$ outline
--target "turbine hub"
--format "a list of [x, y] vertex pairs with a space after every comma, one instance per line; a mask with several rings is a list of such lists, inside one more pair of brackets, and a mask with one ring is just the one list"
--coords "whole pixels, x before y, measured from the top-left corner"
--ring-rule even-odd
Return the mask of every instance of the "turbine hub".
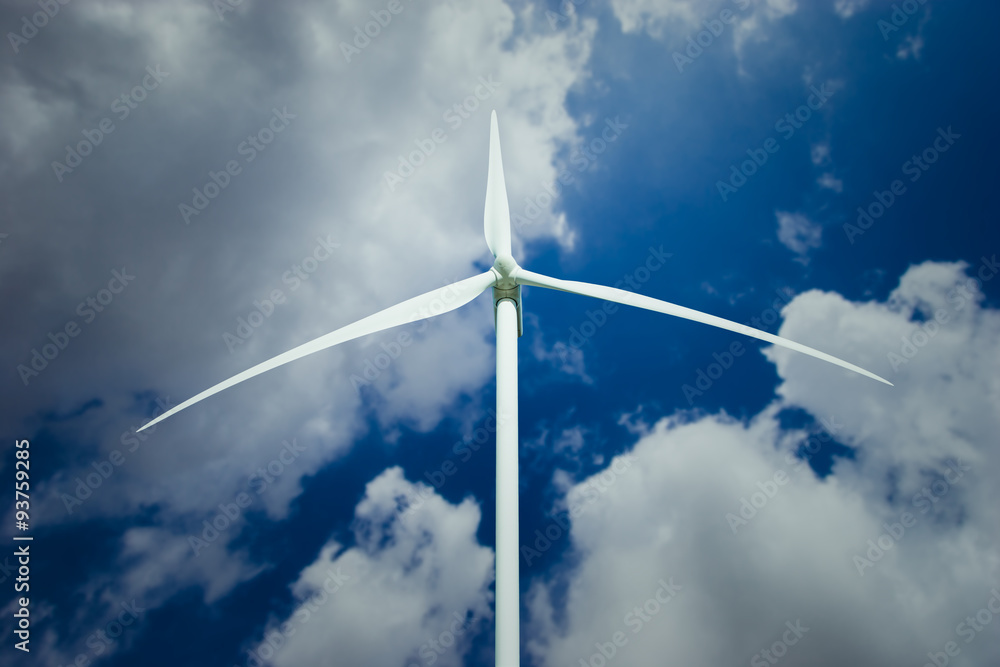
[[507, 254], [496, 257], [493, 267], [498, 276], [497, 287], [504, 289], [512, 289], [516, 283], [514, 279], [517, 271], [520, 267], [511, 255]]

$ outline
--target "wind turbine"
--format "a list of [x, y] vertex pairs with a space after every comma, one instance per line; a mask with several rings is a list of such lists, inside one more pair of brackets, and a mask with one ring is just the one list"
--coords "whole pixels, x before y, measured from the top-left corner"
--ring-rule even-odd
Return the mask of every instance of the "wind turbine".
[[499, 667], [519, 666], [518, 432], [517, 367], [517, 339], [522, 332], [521, 286], [543, 287], [633, 306], [706, 324], [755, 338], [812, 356], [892, 386], [890, 382], [853, 364], [799, 343], [725, 319], [656, 299], [612, 287], [558, 279], [529, 271], [519, 266], [512, 255], [509, 208], [502, 163], [496, 112], [492, 111], [484, 223], [486, 242], [495, 259], [489, 271], [407, 300], [278, 355], [201, 392], [157, 417], [138, 430], [142, 431], [195, 404], [230, 387], [270, 370], [332, 346], [393, 327], [436, 316], [462, 307], [492, 286], [495, 315], [497, 404], [496, 503], [495, 664]]

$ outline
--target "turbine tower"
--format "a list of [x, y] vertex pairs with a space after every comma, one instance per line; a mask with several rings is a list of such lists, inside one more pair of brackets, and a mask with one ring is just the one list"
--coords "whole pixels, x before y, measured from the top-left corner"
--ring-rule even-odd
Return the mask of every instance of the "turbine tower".
[[706, 324], [794, 350], [836, 365], [891, 386], [890, 382], [860, 367], [799, 343], [725, 319], [656, 299], [615, 288], [581, 282], [557, 279], [529, 271], [519, 266], [512, 256], [509, 208], [503, 171], [496, 111], [491, 114], [490, 146], [484, 219], [486, 242], [495, 259], [489, 271], [404, 301], [276, 356], [211, 387], [167, 411], [138, 430], [144, 430], [193, 405], [232, 386], [270, 370], [332, 346], [393, 327], [436, 316], [463, 306], [492, 286], [496, 333], [497, 433], [496, 442], [495, 663], [497, 667], [518, 667], [520, 658], [519, 619], [518, 470], [517, 339], [522, 333], [521, 285], [542, 287], [624, 304]]

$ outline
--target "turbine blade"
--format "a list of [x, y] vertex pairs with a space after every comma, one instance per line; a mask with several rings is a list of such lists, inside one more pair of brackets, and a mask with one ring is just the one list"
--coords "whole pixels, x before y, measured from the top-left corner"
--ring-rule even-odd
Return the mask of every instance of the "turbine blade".
[[228, 379], [196, 395], [159, 416], [137, 431], [141, 431], [160, 422], [184, 409], [237, 384], [265, 372], [329, 347], [386, 329], [439, 315], [461, 307], [472, 300], [496, 282], [496, 275], [492, 270], [426, 293], [395, 305], [294, 348], [259, 364]]
[[511, 255], [511, 240], [509, 206], [504, 177], [496, 112], [492, 111], [488, 174], [484, 219], [484, 227], [487, 244], [494, 257]]
[[542, 287], [568, 292], [637, 307], [698, 322], [755, 338], [806, 354], [892, 386], [892, 383], [860, 367], [805, 345], [744, 325], [698, 311], [620, 289], [575, 281], [562, 280], [520, 269], [516, 276], [517, 283], [524, 285]]

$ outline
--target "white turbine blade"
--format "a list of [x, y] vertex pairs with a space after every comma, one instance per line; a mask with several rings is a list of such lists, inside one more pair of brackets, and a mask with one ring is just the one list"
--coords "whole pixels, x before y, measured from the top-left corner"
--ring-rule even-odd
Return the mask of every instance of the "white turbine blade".
[[488, 174], [484, 219], [484, 227], [487, 244], [494, 257], [511, 256], [510, 214], [503, 169], [496, 112], [492, 111]]
[[451, 311], [465, 305], [495, 283], [496, 275], [492, 270], [412, 298], [310, 341], [263, 362], [224, 381], [194, 396], [159, 416], [137, 431], [141, 431], [154, 425], [190, 406], [239, 383], [265, 372], [329, 347], [396, 326], [425, 319]]
[[543, 287], [625, 304], [706, 324], [755, 338], [806, 354], [892, 386], [892, 383], [866, 370], [828, 354], [785, 338], [715, 316], [660, 300], [615, 288], [574, 281], [560, 280], [519, 268], [515, 281], [523, 285]]

